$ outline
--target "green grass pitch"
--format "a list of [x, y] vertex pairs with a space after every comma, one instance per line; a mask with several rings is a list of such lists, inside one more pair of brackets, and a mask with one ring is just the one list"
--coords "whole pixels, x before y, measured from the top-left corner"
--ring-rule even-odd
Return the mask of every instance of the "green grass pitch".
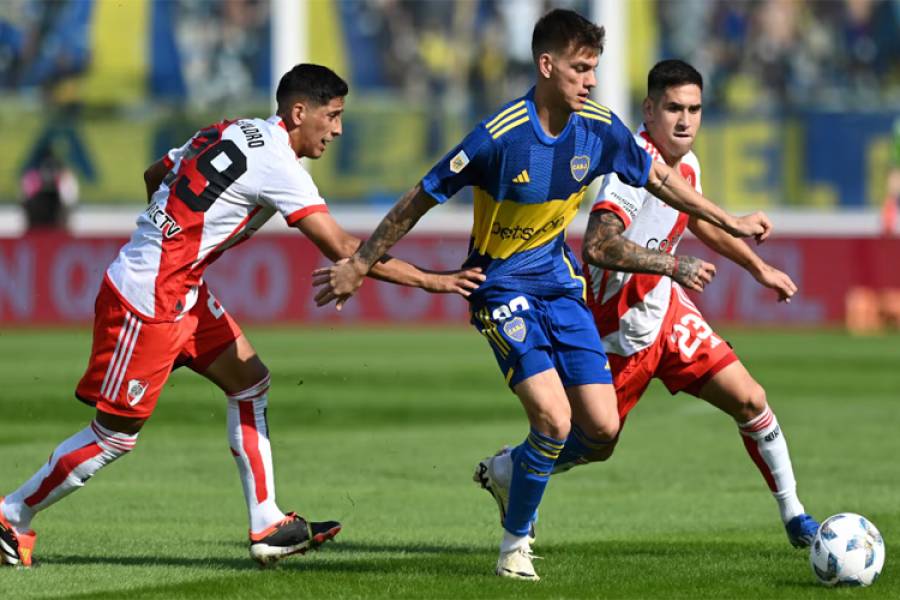
[[[765, 387], [789, 441], [802, 500], [818, 519], [847, 510], [870, 517], [884, 535], [889, 554], [882, 577], [871, 589], [830, 591], [813, 582], [806, 552], [789, 547], [775, 505], [727, 417], [691, 396], [671, 396], [656, 383], [631, 415], [614, 459], [554, 478], [547, 490], [538, 525], [539, 583], [502, 580], [492, 575], [500, 529], [494, 502], [469, 480], [476, 460], [524, 437], [527, 425], [516, 399], [506, 390], [485, 342], [468, 329], [249, 329], [247, 333], [274, 374], [269, 410], [280, 506], [317, 519], [339, 518], [345, 530], [319, 552], [289, 558], [272, 570], [258, 570], [247, 556], [245, 507], [224, 431], [224, 399], [209, 383], [186, 370], [174, 373], [134, 452], [103, 471], [83, 489], [37, 517], [37, 555], [45, 564], [31, 571], [0, 569], [0, 589], [4, 598], [556, 598], [896, 598], [900, 590], [896, 553], [900, 536], [900, 338], [853, 338], [837, 332], [725, 332], [750, 370]], [[57, 443], [85, 425], [93, 413], [71, 397], [89, 351], [89, 331], [8, 330], [0, 332], [0, 492], [9, 490], [31, 475]]]

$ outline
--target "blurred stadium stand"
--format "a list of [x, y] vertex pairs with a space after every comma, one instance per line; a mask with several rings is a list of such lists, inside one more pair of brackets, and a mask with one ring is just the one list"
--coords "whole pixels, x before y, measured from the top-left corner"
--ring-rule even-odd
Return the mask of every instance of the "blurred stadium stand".
[[[390, 203], [473, 125], [505, 101], [526, 91], [531, 79], [530, 35], [535, 19], [551, 6], [572, 7], [606, 25], [610, 51], [601, 60], [597, 96], [636, 127], [648, 69], [660, 58], [679, 57], [694, 63], [705, 76], [704, 125], [696, 145], [707, 195], [736, 213], [759, 208], [772, 212], [779, 235], [873, 237], [881, 233], [880, 216], [893, 159], [900, 170], [900, 142], [892, 142], [892, 127], [900, 112], [900, 0], [640, 0], [618, 3], [613, 0], [406, 0], [53, 0], [3, 0], [0, 4], [0, 121], [6, 133], [0, 140], [0, 237], [15, 238], [25, 229], [26, 176], [47, 156], [76, 184], [78, 206], [70, 200], [68, 227], [77, 236], [118, 240], [129, 231], [144, 202], [143, 168], [202, 126], [226, 117], [270, 115], [273, 86], [285, 66], [303, 60], [328, 64], [350, 81], [344, 136], [321, 160], [307, 163], [337, 218], [354, 231], [369, 232]], [[0, 323], [29, 300], [11, 282], [27, 272], [28, 251], [7, 244], [0, 248]], [[463, 242], [470, 224], [466, 197], [422, 222], [423, 234]], [[110, 249], [103, 245], [103, 252], [78, 255], [104, 262]], [[583, 230], [584, 216], [571, 228], [575, 238]], [[282, 223], [274, 219], [268, 231], [284, 231]], [[868, 249], [850, 261], [875, 256]], [[42, 241], [31, 249], [52, 248]]]

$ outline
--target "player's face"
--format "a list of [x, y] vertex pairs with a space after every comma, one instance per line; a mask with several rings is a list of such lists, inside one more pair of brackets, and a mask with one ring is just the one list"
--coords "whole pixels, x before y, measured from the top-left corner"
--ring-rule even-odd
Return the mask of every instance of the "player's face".
[[582, 110], [592, 90], [597, 85], [596, 71], [600, 55], [593, 49], [584, 47], [575, 48], [571, 46], [566, 52], [559, 54], [550, 54], [552, 67], [549, 73], [551, 81], [562, 102], [573, 112]]
[[696, 135], [701, 123], [702, 113], [702, 91], [696, 84], [685, 84], [667, 88], [658, 100], [647, 98], [643, 104], [644, 120], [648, 133], [667, 160], [679, 160], [691, 150]]
[[325, 151], [326, 145], [342, 134], [342, 114], [344, 110], [344, 97], [334, 97], [328, 103], [323, 105], [307, 104], [304, 108], [302, 120], [298, 127], [299, 131], [300, 147], [296, 150], [299, 157], [319, 158]]

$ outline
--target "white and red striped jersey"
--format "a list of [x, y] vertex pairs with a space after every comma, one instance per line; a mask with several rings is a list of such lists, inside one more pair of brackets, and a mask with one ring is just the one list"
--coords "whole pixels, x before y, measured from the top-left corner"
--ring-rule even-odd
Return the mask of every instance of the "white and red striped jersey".
[[304, 169], [289, 144], [287, 132], [279, 116], [266, 119], [243, 119], [218, 123], [200, 131], [182, 147], [170, 151], [163, 160], [170, 170], [137, 221], [137, 229], [107, 270], [106, 277], [131, 310], [150, 321], [170, 321], [189, 310], [196, 301], [198, 287], [205, 268], [229, 248], [247, 239], [278, 211], [291, 226], [310, 213], [328, 210], [311, 177]]
[[[651, 345], [657, 338], [669, 305], [673, 285], [679, 285], [666, 276], [652, 274], [619, 272], [588, 265], [589, 291], [588, 302], [593, 312], [606, 352], [622, 356], [629, 356]], [[671, 207], [644, 189], [631, 187], [619, 181], [615, 174], [608, 174], [591, 211], [608, 210], [617, 214], [625, 224], [624, 237], [648, 249], [673, 254], [686, 228], [689, 216]], [[692, 151], [682, 158], [678, 168], [680, 173], [698, 192], [702, 192], [698, 159]], [[642, 125], [635, 137], [639, 144], [657, 161], [663, 161], [660, 153]]]

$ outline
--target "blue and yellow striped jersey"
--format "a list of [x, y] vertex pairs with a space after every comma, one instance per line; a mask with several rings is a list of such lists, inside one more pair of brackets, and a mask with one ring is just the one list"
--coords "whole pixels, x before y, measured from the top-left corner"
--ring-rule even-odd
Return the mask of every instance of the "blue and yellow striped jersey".
[[465, 266], [481, 266], [488, 278], [478, 291], [494, 289], [517, 290], [540, 296], [567, 294], [584, 295], [584, 281], [578, 264], [565, 242], [565, 230], [576, 214], [588, 185], [599, 176], [615, 171], [621, 181], [637, 187], [645, 186], [652, 160], [638, 145], [629, 129], [608, 109], [590, 100], [580, 112], [571, 115], [567, 125], [558, 137], [549, 137], [539, 122], [533, 100], [534, 88], [526, 95], [511, 102], [494, 115], [483, 121], [429, 171], [422, 181], [423, 189], [441, 204], [468, 184], [474, 187], [474, 217], [470, 250]]

